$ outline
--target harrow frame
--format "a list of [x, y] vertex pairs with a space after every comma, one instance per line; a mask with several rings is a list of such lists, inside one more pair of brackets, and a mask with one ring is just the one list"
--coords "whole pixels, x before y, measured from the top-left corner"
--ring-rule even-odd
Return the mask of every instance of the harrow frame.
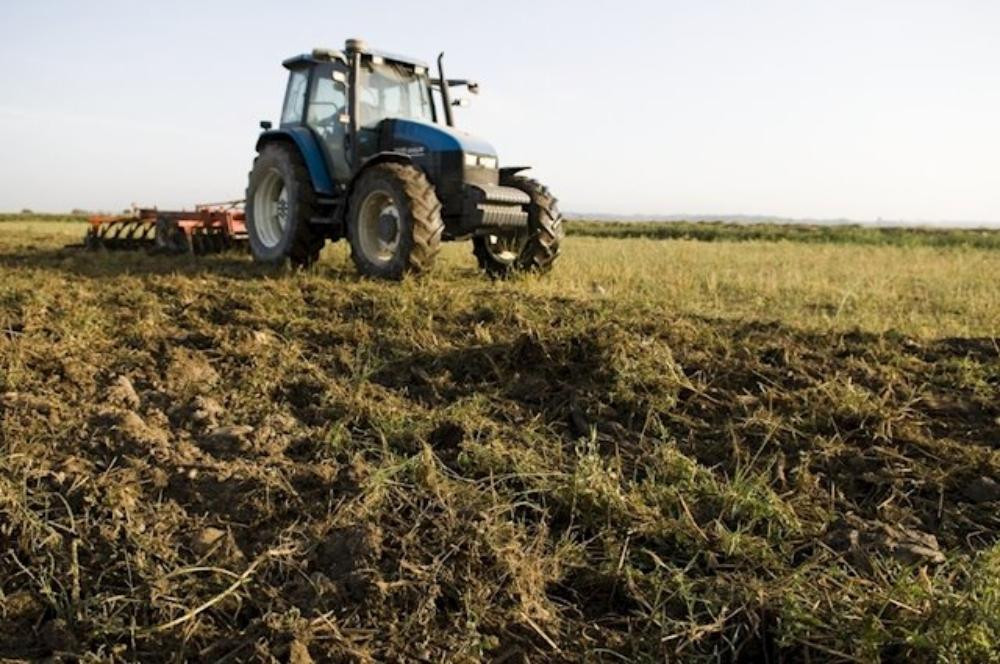
[[199, 204], [192, 210], [160, 210], [156, 208], [134, 208], [131, 214], [119, 216], [94, 215], [88, 221], [90, 226], [83, 245], [91, 250], [128, 251], [144, 250], [152, 252], [201, 255], [219, 253], [233, 248], [247, 246], [247, 235], [243, 200], [220, 203]]

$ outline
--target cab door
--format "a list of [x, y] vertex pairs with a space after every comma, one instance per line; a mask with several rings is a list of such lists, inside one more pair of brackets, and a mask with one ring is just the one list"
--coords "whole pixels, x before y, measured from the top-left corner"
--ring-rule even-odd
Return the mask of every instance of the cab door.
[[305, 66], [297, 66], [291, 70], [288, 80], [281, 118], [281, 126], [285, 128], [302, 124], [310, 73]]
[[337, 183], [345, 183], [350, 177], [350, 166], [348, 160], [348, 153], [349, 115], [347, 87], [347, 69], [342, 63], [318, 64], [313, 71], [306, 118], [306, 124], [319, 138], [323, 146], [327, 165]]

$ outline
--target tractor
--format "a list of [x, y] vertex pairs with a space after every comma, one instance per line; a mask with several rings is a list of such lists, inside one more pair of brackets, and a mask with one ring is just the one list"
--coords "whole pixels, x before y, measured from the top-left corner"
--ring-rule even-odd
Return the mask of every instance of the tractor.
[[489, 143], [455, 128], [453, 107], [464, 105], [465, 100], [452, 100], [452, 89], [462, 87], [477, 94], [478, 83], [445, 78], [442, 53], [437, 59], [437, 79], [423, 62], [370, 49], [362, 40], [348, 40], [344, 50], [319, 49], [283, 61], [289, 73], [279, 127], [264, 121], [256, 145], [257, 154], [249, 178], [245, 205], [247, 232], [252, 253], [256, 261], [307, 266], [316, 262], [326, 241], [348, 239], [354, 264], [362, 276], [395, 280], [429, 271], [444, 241], [471, 239], [480, 269], [493, 278], [504, 278], [520, 272], [549, 270], [558, 256], [564, 231], [556, 200], [543, 185], [521, 174], [527, 167], [500, 167], [496, 151]]

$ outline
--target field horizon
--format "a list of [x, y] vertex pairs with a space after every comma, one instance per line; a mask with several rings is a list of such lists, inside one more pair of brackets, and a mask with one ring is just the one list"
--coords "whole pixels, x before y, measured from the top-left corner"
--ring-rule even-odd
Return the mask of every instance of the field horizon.
[[[636, 213], [602, 213], [578, 211], [564, 211], [565, 218], [572, 222], [593, 222], [630, 225], [651, 223], [658, 224], [690, 223], [695, 224], [730, 224], [740, 226], [769, 225], [784, 226], [813, 226], [824, 227], [855, 226], [863, 228], [892, 229], [968, 230], [1000, 231], [1000, 221], [974, 220], [875, 219], [871, 220], [832, 217], [826, 218], [794, 217], [749, 213], [716, 214], [694, 213], [670, 213], [658, 214]], [[89, 216], [119, 214], [128, 210], [111, 210], [103, 209], [93, 210], [75, 209], [68, 212], [31, 210], [13, 211], [0, 211], [0, 221], [29, 220], [60, 220], [83, 221]]]

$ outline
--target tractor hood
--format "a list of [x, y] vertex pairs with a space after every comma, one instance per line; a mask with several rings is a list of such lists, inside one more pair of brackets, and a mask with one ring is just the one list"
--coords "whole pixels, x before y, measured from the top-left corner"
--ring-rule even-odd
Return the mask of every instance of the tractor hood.
[[461, 152], [496, 157], [496, 151], [488, 142], [470, 134], [446, 126], [408, 119], [394, 119], [392, 133], [395, 147], [411, 152], [422, 147], [430, 153]]

